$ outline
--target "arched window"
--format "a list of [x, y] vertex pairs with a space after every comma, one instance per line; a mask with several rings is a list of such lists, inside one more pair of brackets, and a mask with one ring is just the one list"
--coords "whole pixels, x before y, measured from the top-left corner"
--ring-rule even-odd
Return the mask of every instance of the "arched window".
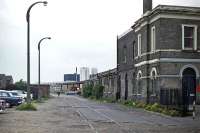
[[152, 68], [151, 72], [150, 76], [151, 74], [151, 86], [152, 90], [151, 94], [154, 95], [156, 94], [156, 81], [157, 73], [156, 68]]
[[128, 75], [126, 73], [125, 78], [125, 100], [129, 99], [128, 98]]
[[133, 41], [132, 48], [132, 54], [134, 60], [135, 54], [135, 41]]
[[140, 71], [138, 71], [137, 78], [137, 89], [138, 87], [137, 91], [137, 95], [141, 95], [142, 93], [142, 85], [141, 87], [142, 82], [141, 84], [142, 72]]
[[118, 76], [117, 89], [116, 98], [117, 100], [121, 98], [121, 76], [120, 75]]
[[127, 47], [125, 45], [123, 48], [123, 62], [126, 63], [127, 61]]
[[136, 95], [137, 93], [137, 89], [135, 83], [136, 83], [135, 80], [135, 72], [133, 72], [132, 77], [132, 85], [133, 89], [132, 87], [133, 90], [133, 94]]

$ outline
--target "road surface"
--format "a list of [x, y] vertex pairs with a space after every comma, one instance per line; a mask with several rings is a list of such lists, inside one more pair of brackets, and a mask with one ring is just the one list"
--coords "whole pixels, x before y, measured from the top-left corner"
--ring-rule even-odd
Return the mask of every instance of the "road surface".
[[118, 104], [105, 103], [101, 103], [92, 101], [76, 96], [68, 96], [62, 95], [59, 97], [55, 97], [51, 99], [44, 103], [38, 105], [38, 111], [17, 111], [14, 109], [9, 109], [6, 113], [0, 114], [0, 133], [161, 133], [159, 132], [166, 133], [200, 133], [200, 119], [198, 118], [194, 120], [190, 117], [178, 118], [180, 117], [171, 117], [154, 113], [148, 112], [141, 109], [130, 109]]

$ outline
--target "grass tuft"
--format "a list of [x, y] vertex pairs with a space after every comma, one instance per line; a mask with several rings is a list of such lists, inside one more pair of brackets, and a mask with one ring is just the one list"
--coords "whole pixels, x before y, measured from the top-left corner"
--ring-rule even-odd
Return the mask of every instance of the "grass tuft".
[[37, 109], [33, 103], [24, 103], [20, 105], [16, 108], [16, 110], [23, 111], [37, 111]]

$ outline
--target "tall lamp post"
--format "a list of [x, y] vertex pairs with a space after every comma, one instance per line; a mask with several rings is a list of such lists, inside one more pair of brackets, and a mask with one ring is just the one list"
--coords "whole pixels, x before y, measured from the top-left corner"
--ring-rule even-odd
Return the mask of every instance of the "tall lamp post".
[[28, 8], [26, 15], [27, 27], [27, 103], [30, 103], [31, 102], [30, 98], [31, 100], [30, 93], [30, 12], [33, 6], [37, 5], [35, 4], [39, 4], [43, 3], [45, 7], [47, 5], [47, 1], [39, 1], [34, 3]]
[[43, 40], [48, 39], [49, 39], [50, 41], [51, 37], [45, 37], [41, 39], [38, 44], [38, 96], [39, 100], [41, 100], [41, 96], [40, 85], [40, 47], [41, 43]]

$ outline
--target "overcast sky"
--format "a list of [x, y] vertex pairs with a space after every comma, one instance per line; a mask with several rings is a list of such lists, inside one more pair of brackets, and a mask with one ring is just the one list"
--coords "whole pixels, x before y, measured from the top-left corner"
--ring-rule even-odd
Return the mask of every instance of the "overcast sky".
[[[75, 73], [75, 67], [96, 67], [100, 72], [117, 67], [116, 66], [116, 37], [131, 27], [137, 19], [141, 17], [142, 13], [142, 0], [48, 0], [48, 6], [44, 7], [42, 4], [34, 7], [31, 11], [31, 82], [36, 84], [38, 75], [38, 57], [37, 44], [40, 39], [47, 36], [51, 36], [53, 40], [46, 40], [42, 42], [41, 51], [41, 82], [59, 81], [63, 81], [63, 73]], [[15, 81], [22, 79], [26, 80], [27, 64], [27, 43], [26, 34], [27, 28], [25, 16], [27, 9], [35, 0], [0, 0], [0, 73], [12, 75]], [[161, 4], [192, 6], [200, 6], [200, 0], [154, 0], [153, 5], [154, 7]]]

